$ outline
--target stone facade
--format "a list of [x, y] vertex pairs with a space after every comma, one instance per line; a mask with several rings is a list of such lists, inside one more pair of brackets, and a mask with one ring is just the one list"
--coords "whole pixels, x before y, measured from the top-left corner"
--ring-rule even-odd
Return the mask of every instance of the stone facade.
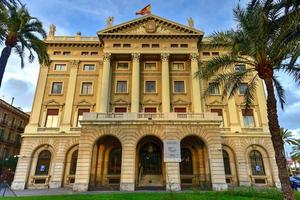
[[[30, 122], [25, 131], [15, 178], [12, 186], [14, 189], [71, 187], [76, 191], [82, 191], [102, 189], [117, 189], [123, 191], [132, 191], [145, 188], [159, 187], [174, 191], [192, 187], [203, 189], [226, 190], [229, 184], [235, 186], [242, 185], [279, 186], [276, 163], [267, 123], [266, 102], [262, 82], [259, 83], [254, 104], [249, 112], [245, 112], [242, 93], [229, 100], [223, 99], [218, 90], [212, 92], [204, 98], [203, 92], [209, 83], [193, 77], [199, 69], [199, 61], [204, 62], [214, 56], [226, 54], [224, 49], [203, 49], [199, 43], [210, 42], [208, 38], [203, 37], [204, 33], [192, 27], [182, 25], [154, 15], [148, 15], [119, 25], [110, 27], [98, 32], [98, 37], [68, 36], [55, 36], [55, 26], [46, 41], [52, 62], [50, 66], [41, 66]], [[180, 141], [180, 157], [171, 161], [165, 159], [163, 142], [169, 140]]]

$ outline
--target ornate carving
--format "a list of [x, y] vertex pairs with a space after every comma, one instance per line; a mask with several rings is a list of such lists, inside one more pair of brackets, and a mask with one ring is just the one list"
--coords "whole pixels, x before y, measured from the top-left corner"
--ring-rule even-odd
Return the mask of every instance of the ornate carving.
[[111, 57], [111, 53], [104, 53], [103, 61], [110, 61]]
[[114, 16], [109, 16], [106, 20], [107, 28], [109, 28], [113, 26]]
[[137, 61], [139, 61], [140, 55], [140, 53], [132, 53], [132, 60]]
[[55, 36], [56, 28], [57, 27], [53, 24], [51, 24], [49, 28], [49, 31], [48, 36]]
[[169, 53], [162, 53], [161, 56], [161, 60], [164, 62], [168, 62], [169, 60]]
[[78, 68], [80, 61], [78, 60], [71, 60], [70, 63], [71, 67], [74, 68]]
[[155, 33], [157, 29], [157, 25], [155, 21], [153, 20], [148, 21], [145, 25], [145, 29], [147, 33]]
[[189, 18], [188, 19], [188, 23], [189, 27], [194, 28], [194, 21], [192, 17], [191, 17]]
[[191, 61], [198, 61], [198, 57], [199, 58], [197, 53], [191, 53], [190, 56]]

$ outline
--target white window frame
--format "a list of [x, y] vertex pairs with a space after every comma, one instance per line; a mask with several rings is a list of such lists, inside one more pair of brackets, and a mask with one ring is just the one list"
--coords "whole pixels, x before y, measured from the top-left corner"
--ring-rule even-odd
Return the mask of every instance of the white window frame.
[[[145, 80], [144, 83], [144, 93], [149, 94], [153, 94], [157, 93], [157, 81], [155, 80]], [[146, 89], [146, 83], [149, 82], [155, 82], [155, 91], [153, 92], [147, 92]]]
[[[185, 94], [186, 92], [186, 81], [184, 80], [173, 80], [173, 93], [176, 94]], [[183, 82], [184, 84], [184, 91], [182, 92], [176, 92], [175, 89], [175, 82]]]
[[[144, 64], [144, 70], [147, 71], [153, 71], [157, 70], [158, 64], [156, 61], [151, 62], [153, 61], [146, 61]], [[146, 68], [146, 64], [150, 64], [148, 63], [155, 63], [155, 68], [153, 69], [148, 69]]]
[[[218, 93], [211, 93], [210, 89], [208, 92], [208, 94], [213, 96], [214, 95], [221, 95], [220, 89], [218, 85], [215, 89], [216, 90], [217, 88]], [[212, 84], [213, 84], [213, 82], [209, 82], [211, 83], [208, 83], [208, 88], [209, 90], [209, 85]]]
[[[172, 70], [175, 71], [184, 71], [185, 69], [185, 62], [179, 62], [176, 61], [172, 62]], [[183, 64], [183, 69], [174, 69], [174, 64]]]
[[[83, 64], [82, 69], [82, 71], [94, 71], [96, 70], [96, 65], [94, 64]], [[94, 66], [94, 69], [92, 70], [86, 70], [85, 67], [86, 66]]]
[[[45, 128], [57, 128], [59, 127], [60, 117], [59, 118], [60, 114], [60, 109], [58, 108], [48, 108], [46, 111], [45, 126]], [[58, 115], [49, 115], [48, 117], [48, 109], [57, 109], [58, 111]], [[57, 117], [56, 126], [53, 126], [53, 116], [56, 116]], [[51, 126], [47, 126], [48, 122], [49, 116], [52, 116], [51, 120], [52, 122], [51, 121]]]
[[[129, 85], [128, 84], [128, 80], [116, 80], [115, 85], [115, 93], [118, 94], [127, 94], [128, 92]], [[119, 92], [117, 91], [118, 87], [118, 82], [126, 82], [126, 92]]]
[[[129, 70], [130, 66], [130, 62], [124, 61], [120, 61], [116, 62], [116, 70], [121, 71]], [[119, 68], [118, 65], [120, 63], [127, 63], [127, 68], [125, 69]]]
[[[80, 91], [81, 89], [80, 94], [83, 95], [93, 95], [93, 84], [94, 86], [93, 81], [83, 81], [81, 82], [81, 86]], [[86, 83], [90, 83], [91, 85], [91, 93], [86, 93], [88, 94], [83, 93], [83, 85]]]
[[[67, 71], [67, 65], [65, 64], [54, 64], [53, 69], [55, 71]], [[63, 70], [59, 69], [60, 70], [56, 69], [56, 66], [64, 66], [65, 68]]]
[[[51, 82], [50, 95], [62, 95], [63, 94], [64, 82], [62, 81], [53, 81]], [[52, 93], [52, 91], [54, 83], [61, 83], [62, 85], [61, 93]]]

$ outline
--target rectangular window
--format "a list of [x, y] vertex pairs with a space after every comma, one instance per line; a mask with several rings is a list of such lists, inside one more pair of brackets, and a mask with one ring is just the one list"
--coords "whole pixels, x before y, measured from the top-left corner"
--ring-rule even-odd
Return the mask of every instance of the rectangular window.
[[77, 125], [77, 127], [81, 127], [80, 121], [83, 120], [83, 113], [87, 113], [90, 112], [90, 109], [78, 109]]
[[186, 107], [175, 107], [174, 110], [175, 112], [180, 113], [186, 113], [187, 112]]
[[246, 66], [242, 64], [237, 64], [239, 65], [235, 65], [235, 71], [238, 72], [245, 72], [246, 70]]
[[220, 94], [219, 87], [214, 83], [209, 83], [209, 86], [208, 91], [210, 95], [216, 95]]
[[142, 48], [150, 48], [150, 44], [142, 44]]
[[98, 55], [98, 52], [91, 52], [91, 56], [95, 56]]
[[183, 48], [188, 48], [188, 44], [181, 44], [180, 47]]
[[145, 113], [156, 113], [156, 109], [157, 111], [156, 107], [145, 107], [144, 110]]
[[61, 51], [54, 51], [53, 54], [56, 55], [61, 55]]
[[65, 51], [64, 50], [63, 55], [68, 56], [66, 55], [71, 55], [71, 52], [69, 51]]
[[156, 81], [146, 81], [145, 84], [145, 92], [148, 93], [155, 93], [156, 91]]
[[12, 139], [12, 133], [10, 131], [8, 135], [7, 141], [11, 141]]
[[174, 92], [177, 93], [184, 93], [185, 92], [185, 88], [184, 81], [174, 81]]
[[175, 70], [184, 70], [184, 63], [180, 62], [174, 62], [172, 65], [172, 69]]
[[241, 84], [239, 87], [239, 94], [241, 95], [245, 95], [246, 91], [248, 87], [249, 86], [245, 83], [246, 84]]
[[156, 68], [156, 63], [152, 62], [147, 62], [146, 64], [145, 62], [144, 69], [147, 70], [155, 70]]
[[53, 82], [52, 85], [51, 94], [62, 94], [62, 90], [63, 84], [62, 82]]
[[119, 70], [127, 70], [129, 67], [128, 62], [117, 62], [117, 67], [115, 67]]
[[50, 128], [54, 128], [58, 127], [58, 121], [59, 115], [58, 117], [59, 111], [59, 109], [48, 109], [47, 111], [46, 120], [45, 127]]
[[212, 56], [219, 56], [219, 52], [212, 52]]
[[13, 117], [11, 124], [12, 128], [15, 124], [15, 118]]
[[95, 69], [95, 65], [91, 64], [85, 64], [83, 67], [83, 71], [94, 71]]
[[131, 44], [123, 44], [123, 47], [126, 48], [130, 48], [131, 46]]
[[152, 48], [159, 48], [159, 44], [152, 44]]
[[170, 44], [171, 48], [178, 48], [178, 44], [171, 44], [171, 46]]
[[66, 64], [55, 64], [54, 69], [56, 71], [66, 71]]
[[82, 83], [81, 94], [85, 95], [89, 95], [92, 94], [92, 82], [84, 82]]
[[121, 44], [113, 44], [114, 49], [115, 48], [117, 48], [121, 47]]
[[117, 85], [116, 90], [117, 93], [127, 93], [127, 81], [117, 81]]
[[81, 55], [84, 56], [88, 56], [89, 54], [89, 52], [81, 52]]
[[202, 55], [205, 56], [210, 56], [210, 52], [203, 52]]
[[3, 151], [2, 159], [3, 158], [8, 158], [9, 156], [9, 149], [8, 148], [4, 148]]
[[118, 113], [122, 113], [127, 112], [127, 108], [125, 107], [115, 107], [114, 110], [114, 112]]
[[248, 127], [247, 128], [251, 127], [255, 127], [255, 125], [253, 111], [252, 109], [248, 110], [243, 109], [242, 111], [243, 121], [244, 127]]

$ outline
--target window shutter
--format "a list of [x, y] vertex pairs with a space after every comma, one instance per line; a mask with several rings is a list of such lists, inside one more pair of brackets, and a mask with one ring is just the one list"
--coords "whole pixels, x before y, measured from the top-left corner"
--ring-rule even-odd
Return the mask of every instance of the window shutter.
[[223, 115], [222, 109], [211, 109], [212, 114], [213, 113], [217, 113], [219, 117], [220, 116], [224, 116]]
[[47, 111], [47, 115], [58, 115], [59, 111], [59, 109], [48, 109]]
[[243, 109], [242, 112], [243, 116], [253, 116], [253, 110], [251, 109], [247, 110]]
[[127, 112], [127, 108], [125, 107], [116, 107], [115, 110], [116, 113], [120, 113]]
[[182, 107], [183, 108], [177, 108], [173, 109], [176, 111], [174, 112], [182, 113], [186, 113], [186, 108]]
[[79, 109], [78, 111], [78, 115], [83, 115], [83, 113], [90, 112], [90, 109]]
[[144, 109], [145, 114], [146, 113], [156, 113], [156, 108], [148, 108], [150, 107]]

